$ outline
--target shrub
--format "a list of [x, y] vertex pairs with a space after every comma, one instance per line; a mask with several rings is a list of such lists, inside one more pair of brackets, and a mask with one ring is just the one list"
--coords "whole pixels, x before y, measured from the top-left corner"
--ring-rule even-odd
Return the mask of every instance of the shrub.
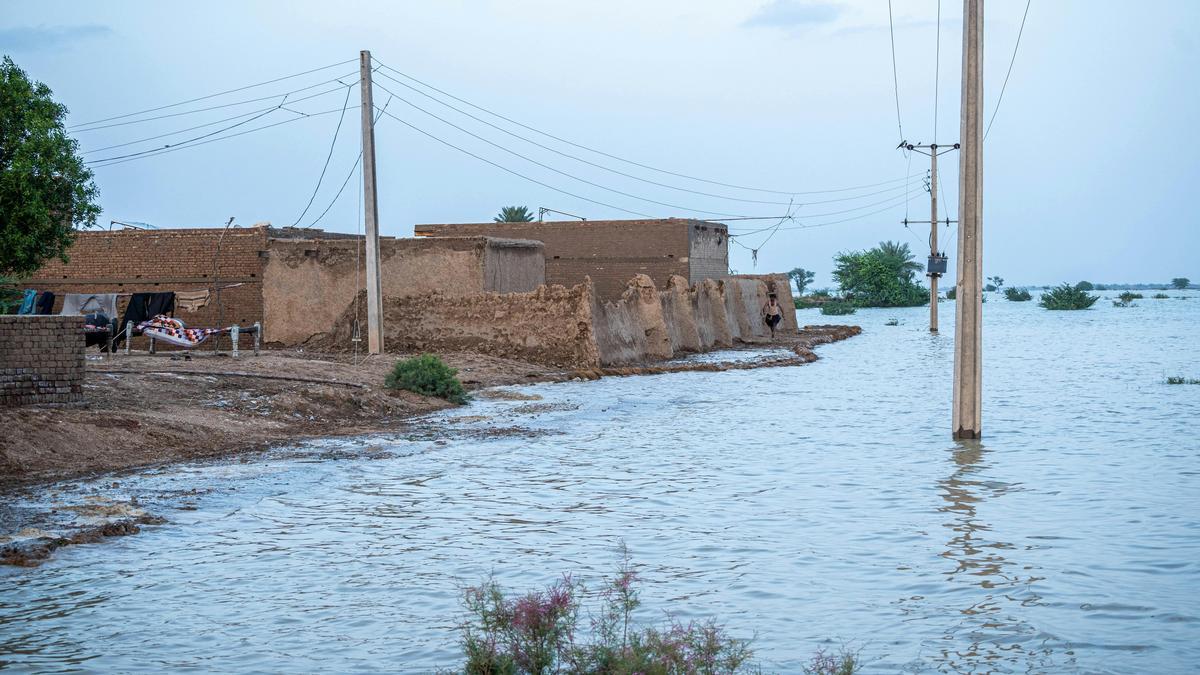
[[1017, 288], [1009, 287], [1004, 290], [1004, 296], [1007, 300], [1016, 302], [1029, 301], [1033, 298], [1027, 289]]
[[1084, 289], [1065, 283], [1043, 293], [1039, 302], [1040, 307], [1050, 310], [1078, 310], [1090, 308], [1099, 298], [1099, 296], [1089, 295]]
[[820, 650], [815, 654], [807, 665], [803, 666], [804, 675], [854, 675], [858, 670], [860, 664], [859, 653], [851, 652], [843, 648], [836, 654], [830, 653]]
[[408, 390], [422, 395], [442, 398], [457, 404], [465, 403], [468, 399], [461, 383], [456, 376], [457, 371], [451, 368], [435, 355], [423, 354], [416, 357], [399, 360], [385, 380], [385, 385], [390, 388]]
[[599, 606], [590, 616], [590, 630], [579, 631], [579, 619], [583, 610], [581, 598], [588, 596], [585, 586], [567, 575], [547, 589], [510, 599], [493, 580], [465, 590], [463, 603], [471, 616], [462, 629], [466, 673], [483, 675], [514, 674], [546, 675], [561, 672], [585, 674], [634, 673], [661, 674], [677, 673], [702, 674], [757, 672], [749, 663], [753, 655], [747, 641], [730, 637], [722, 626], [714, 621], [681, 623], [671, 620], [662, 627], [641, 627], [634, 622], [633, 613], [640, 604], [636, 587], [637, 577], [622, 546], [622, 562], [615, 577], [604, 581], [598, 594]]
[[1074, 288], [1081, 291], [1090, 291], [1095, 290], [1095, 286], [1091, 282], [1085, 281], [1081, 281], [1076, 284]]
[[1171, 376], [1166, 379], [1166, 384], [1173, 385], [1189, 384], [1196, 385], [1200, 385], [1200, 379], [1191, 378], [1187, 378], [1180, 376]]
[[827, 288], [821, 288], [813, 291], [810, 295], [814, 297], [831, 297], [832, 293], [831, 289]]
[[956, 287], [952, 287], [947, 290], [945, 295], [946, 299], [951, 300], [956, 300]]
[[1144, 298], [1143, 294], [1130, 292], [1131, 291], [1125, 291], [1118, 296], [1119, 299], [1125, 302], [1129, 302], [1135, 299], [1142, 299]]
[[1158, 293], [1151, 297], [1154, 299], [1168, 299], [1170, 296], [1166, 294], [1162, 293]]
[[837, 315], [837, 316], [854, 314], [856, 310], [854, 305], [840, 300], [836, 300], [825, 303], [821, 305], [821, 313], [824, 315]]

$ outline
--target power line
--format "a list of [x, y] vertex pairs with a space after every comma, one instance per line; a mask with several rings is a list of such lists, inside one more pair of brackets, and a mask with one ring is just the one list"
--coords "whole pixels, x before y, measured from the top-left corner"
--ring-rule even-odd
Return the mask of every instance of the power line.
[[[917, 193], [910, 194], [898, 195], [881, 201], [853, 208], [830, 212], [815, 214], [809, 214], [804, 218], [817, 218], [835, 215], [839, 215], [886, 204], [885, 209], [906, 204], [917, 197]], [[768, 227], [746, 232], [738, 233], [738, 236], [746, 236], [772, 229], [773, 225]], [[796, 228], [782, 228], [785, 229], [798, 229]]]
[[894, 34], [894, 29], [892, 11], [892, 1], [888, 0], [889, 24], [889, 29], [893, 70], [895, 102], [898, 127], [900, 139], [904, 140], [904, 136], [902, 128], [898, 88], [898, 73], [896, 60]]
[[344, 119], [345, 112], [347, 108], [350, 94], [353, 88], [351, 85], [346, 88], [346, 94], [340, 115], [330, 145], [327, 156], [315, 187], [311, 196], [303, 211], [293, 223], [291, 227], [295, 227], [303, 218], [311, 207], [317, 195], [327, 171]]
[[[354, 163], [338, 191], [325, 209], [308, 227], [315, 227], [333, 207], [336, 204], [350, 180], [359, 166], [362, 158], [362, 151], [360, 146], [360, 151]], [[374, 125], [386, 110], [393, 99], [389, 98], [380, 112], [375, 115], [372, 125]], [[359, 224], [361, 228], [361, 204], [359, 205], [360, 219]], [[361, 192], [360, 194], [360, 203], [361, 201]]]
[[301, 92], [334, 82], [338, 82], [339, 86], [322, 92], [294, 100], [294, 103], [341, 90], [346, 85], [336, 78], [294, 90], [261, 97], [186, 111], [133, 120], [100, 126], [96, 126], [84, 129], [73, 130], [73, 133], [81, 133], [163, 119], [193, 114], [267, 100], [271, 100]]
[[117, 148], [124, 147], [179, 134], [198, 129], [208, 127], [238, 119], [254, 115], [265, 110], [273, 110], [277, 108], [270, 107], [224, 118], [198, 125], [182, 129], [122, 143], [92, 149], [84, 151], [80, 154], [89, 154]]
[[935, 85], [934, 108], [933, 141], [930, 142], [936, 143], [938, 138], [938, 114], [940, 71], [940, 43], [941, 21], [941, 0], [938, 0], [937, 7], [936, 38], [935, 61]]
[[[278, 126], [338, 112], [339, 107], [325, 111], [310, 113], [304, 117], [298, 117], [276, 122], [233, 134], [209, 139], [186, 145], [178, 145], [165, 149], [158, 149], [141, 156], [118, 160], [100, 164], [93, 164], [90, 168], [101, 168], [157, 156], [195, 147], [206, 144], [229, 139]], [[356, 109], [360, 106], [352, 106], [348, 110]]]
[[375, 85], [384, 91], [417, 110], [449, 126], [498, 149], [550, 171], [594, 187], [610, 192], [641, 201], [684, 211], [722, 216], [740, 216], [745, 214], [726, 213], [688, 207], [656, 200], [609, 187], [571, 174], [544, 163], [476, 134], [405, 99], [381, 85]]
[[161, 147], [127, 154], [90, 160], [84, 164], [99, 164], [112, 161], [138, 157], [174, 147], [185, 146], [196, 141], [211, 137], [257, 120], [283, 107], [283, 101], [278, 105], [259, 113], [255, 116], [220, 129], [173, 144], [168, 144]]
[[647, 218], [654, 218], [654, 216], [630, 210], [579, 195], [553, 186], [508, 168], [455, 145], [419, 128], [392, 114], [382, 111], [387, 116], [429, 138], [469, 156], [493, 166], [506, 172], [565, 195], [622, 212]]
[[[822, 227], [858, 220], [890, 210], [901, 205], [900, 203], [895, 203], [871, 212], [837, 220], [813, 224], [803, 224], [791, 227], [782, 227], [777, 229], [783, 231], [809, 229]], [[915, 195], [906, 199], [906, 201], [917, 198]], [[744, 236], [744, 233], [737, 236]]]
[[984, 140], [988, 134], [998, 112], [1015, 60], [1031, 2], [1031, 0], [1027, 0], [1027, 4], [1023, 15], [1022, 20], [1008, 69], [994, 110], [985, 131]]
[[194, 98], [176, 103], [166, 105], [102, 119], [72, 125], [67, 129], [74, 129], [78, 127], [91, 125], [157, 111], [162, 110], [245, 90], [325, 70], [356, 61], [356, 59], [348, 60], [302, 72], [220, 92]]
[[431, 90], [492, 116], [559, 142], [628, 164], [656, 172], [715, 185], [737, 189], [783, 195], [785, 196], [835, 193], [875, 187], [896, 182], [895, 179], [878, 183], [826, 190], [802, 191], [781, 191], [740, 185], [716, 181], [671, 171], [644, 164], [577, 143], [525, 124], [461, 98], [387, 65], [381, 63], [382, 68], [423, 86]]

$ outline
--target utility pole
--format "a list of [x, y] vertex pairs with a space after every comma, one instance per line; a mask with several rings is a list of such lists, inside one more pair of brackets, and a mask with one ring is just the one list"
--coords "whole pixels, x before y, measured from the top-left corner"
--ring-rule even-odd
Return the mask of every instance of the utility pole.
[[365, 230], [368, 350], [369, 354], [380, 354], [384, 349], [382, 314], [381, 276], [379, 266], [380, 253], [374, 133], [374, 118], [372, 88], [372, 62], [369, 50], [361, 50], [360, 55], [360, 73], [363, 180], [365, 219]]
[[[928, 222], [931, 226], [929, 239], [930, 251], [927, 268], [927, 275], [930, 279], [930, 332], [938, 333], [938, 278], [946, 272], [946, 257], [939, 252], [937, 227], [939, 223], [937, 216], [938, 203], [937, 166], [937, 156], [960, 148], [958, 143], [948, 146], [940, 146], [935, 143], [926, 145], [901, 142], [899, 148], [928, 155], [931, 159], [930, 183], [931, 205], [931, 217], [929, 221], [915, 221], [906, 219], [902, 221], [905, 225]], [[948, 225], [952, 221], [947, 218], [944, 222]]]
[[956, 275], [957, 283], [952, 426], [953, 439], [976, 439], [981, 437], [982, 349], [982, 227], [983, 73], [983, 0], [964, 0], [962, 83], [960, 138], [962, 145], [959, 174], [959, 232]]

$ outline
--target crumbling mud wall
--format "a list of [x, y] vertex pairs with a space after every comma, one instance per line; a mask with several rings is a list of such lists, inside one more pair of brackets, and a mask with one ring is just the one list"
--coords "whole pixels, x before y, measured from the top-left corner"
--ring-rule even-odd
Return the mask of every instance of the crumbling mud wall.
[[673, 355], [672, 342], [665, 319], [660, 295], [650, 277], [644, 274], [638, 274], [631, 279], [620, 299], [615, 302], [606, 302], [593, 295], [593, 312], [596, 339], [602, 363], [606, 365], [617, 363], [632, 363], [668, 359]]
[[[454, 296], [437, 293], [418, 296], [384, 298], [384, 348], [390, 352], [442, 352], [465, 351], [521, 360], [555, 367], [594, 368], [601, 363], [593, 333], [592, 301], [593, 295], [590, 284], [582, 284], [568, 289], [561, 286], [542, 286], [530, 293], [486, 293], [467, 296]], [[356, 304], [352, 303], [320, 346], [343, 349], [350, 345], [356, 307], [364, 346], [366, 338], [365, 297]]]
[[674, 275], [669, 278], [668, 285], [659, 294], [662, 312], [673, 354], [694, 353], [704, 351], [693, 307], [692, 293], [685, 278]]
[[736, 275], [729, 278], [734, 279], [745, 279], [761, 281], [765, 286], [768, 294], [774, 293], [782, 310], [783, 319], [776, 331], [791, 334], [799, 330], [794, 300], [791, 290], [791, 283], [786, 274], [765, 274], [763, 275]]
[[730, 347], [733, 343], [733, 335], [729, 329], [721, 283], [713, 279], [707, 279], [689, 288], [689, 294], [701, 349], [703, 351]]
[[[305, 344], [318, 335], [328, 332], [365, 284], [365, 265], [362, 238], [271, 239], [268, 246], [263, 283], [264, 333], [270, 344], [293, 345]], [[384, 299], [415, 297], [438, 294], [444, 297], [468, 297], [491, 291], [531, 291], [544, 282], [544, 261], [539, 243], [472, 237], [468, 238], [380, 239], [380, 271]]]

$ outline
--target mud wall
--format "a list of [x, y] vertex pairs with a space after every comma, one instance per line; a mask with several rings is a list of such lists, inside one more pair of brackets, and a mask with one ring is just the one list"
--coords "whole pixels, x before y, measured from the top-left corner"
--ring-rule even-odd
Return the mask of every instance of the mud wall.
[[786, 274], [766, 274], [764, 275], [736, 275], [729, 278], [734, 279], [745, 279], [761, 281], [765, 284], [767, 293], [773, 293], [777, 295], [778, 302], [782, 310], [783, 319], [776, 331], [794, 333], [799, 329], [795, 308], [794, 297], [791, 290], [791, 283]]
[[[595, 368], [600, 362], [593, 332], [592, 302], [593, 294], [590, 284], [582, 284], [568, 289], [561, 286], [542, 286], [533, 292], [504, 294], [486, 293], [470, 296], [429, 295], [387, 298], [384, 303], [385, 346], [388, 352], [428, 352], [467, 351], [527, 361], [555, 367]], [[354, 316], [352, 307], [338, 324], [337, 333], [330, 338], [339, 343], [349, 344], [349, 331]], [[365, 326], [365, 315], [360, 314], [360, 322]]]
[[[365, 256], [362, 238], [336, 238], [332, 239], [272, 239], [268, 244], [263, 283], [264, 334], [270, 344], [299, 345], [329, 331], [365, 284]], [[475, 237], [468, 238], [380, 239], [380, 270], [384, 299], [416, 297], [437, 294], [444, 297], [474, 296], [496, 288], [530, 291], [543, 282], [544, 271], [540, 245], [535, 242], [512, 242]]]

